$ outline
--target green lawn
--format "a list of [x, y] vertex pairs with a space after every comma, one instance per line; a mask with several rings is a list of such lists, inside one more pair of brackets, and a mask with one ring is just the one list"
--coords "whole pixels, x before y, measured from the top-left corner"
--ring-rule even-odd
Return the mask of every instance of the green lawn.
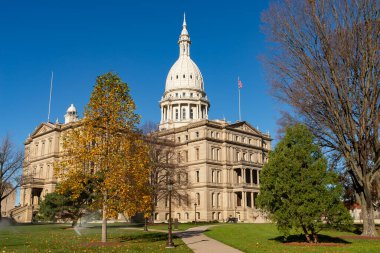
[[173, 242], [178, 246], [174, 249], [165, 249], [167, 237], [166, 233], [154, 232], [145, 232], [137, 230], [125, 229], [126, 224], [110, 224], [108, 232], [110, 242], [114, 242], [113, 246], [89, 246], [88, 244], [100, 241], [101, 230], [99, 225], [88, 225], [93, 227], [91, 227], [80, 230], [81, 235], [79, 235], [67, 225], [28, 225], [6, 226], [0, 227], [0, 253], [15, 252], [23, 252], [27, 253], [32, 252], [192, 252], [178, 237]]
[[[282, 252], [293, 253], [300, 252], [304, 253], [309, 252], [355, 252], [360, 253], [369, 252], [380, 253], [380, 240], [372, 240], [337, 238], [340, 236], [352, 236], [357, 234], [345, 232], [329, 231], [322, 231], [320, 237], [320, 242], [332, 242], [337, 243], [341, 246], [295, 246], [287, 245], [282, 242], [282, 238], [278, 232], [275, 225], [271, 224], [226, 224], [221, 226], [211, 227], [205, 234], [208, 236], [247, 253], [252, 252], [256, 253], [265, 252], [265, 253], [272, 252]], [[302, 241], [304, 237], [298, 237], [294, 236], [289, 238], [289, 240], [296, 241]]]

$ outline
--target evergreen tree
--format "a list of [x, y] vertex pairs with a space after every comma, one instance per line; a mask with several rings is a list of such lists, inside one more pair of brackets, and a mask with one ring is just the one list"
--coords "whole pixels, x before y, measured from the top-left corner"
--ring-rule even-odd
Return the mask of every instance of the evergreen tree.
[[342, 188], [339, 184], [338, 178], [336, 173], [327, 169], [327, 161], [324, 157], [319, 146], [314, 143], [312, 134], [304, 125], [299, 124], [288, 128], [283, 140], [279, 142], [275, 149], [269, 155], [269, 162], [265, 164], [260, 177], [261, 181], [260, 194], [258, 197], [258, 206], [269, 213], [270, 219], [276, 222], [279, 231], [286, 237], [289, 235], [292, 229], [300, 229], [305, 236], [308, 242], [318, 242], [317, 234], [324, 223], [326, 223], [336, 228], [343, 228], [349, 226], [352, 222], [347, 209], [344, 206], [341, 200], [342, 192]]

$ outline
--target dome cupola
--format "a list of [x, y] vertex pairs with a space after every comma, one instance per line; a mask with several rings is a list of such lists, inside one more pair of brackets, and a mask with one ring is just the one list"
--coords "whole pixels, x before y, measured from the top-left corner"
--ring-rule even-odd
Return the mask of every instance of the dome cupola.
[[182, 30], [178, 40], [179, 48], [179, 57], [170, 70], [167, 76], [164, 94], [160, 102], [161, 112], [161, 116], [160, 129], [167, 129], [182, 126], [192, 122], [208, 118], [208, 110], [210, 106], [204, 88], [204, 82], [201, 72], [196, 64], [190, 57], [190, 46], [191, 42], [187, 27], [185, 14], [184, 17]]
[[72, 103], [68, 109], [67, 108], [67, 112], [64, 116], [65, 120], [65, 124], [78, 121], [78, 118], [77, 111], [74, 105]]

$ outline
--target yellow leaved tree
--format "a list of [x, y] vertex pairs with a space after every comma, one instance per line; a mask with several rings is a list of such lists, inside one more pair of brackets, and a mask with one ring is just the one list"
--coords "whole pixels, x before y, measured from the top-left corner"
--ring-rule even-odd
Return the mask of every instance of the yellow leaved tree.
[[150, 202], [149, 189], [149, 166], [148, 149], [137, 130], [137, 126], [140, 117], [134, 112], [136, 107], [130, 95], [128, 86], [115, 73], [107, 73], [98, 77], [89, 102], [84, 113], [84, 118], [65, 135], [63, 139], [64, 154], [62, 160], [55, 166], [56, 172], [60, 180], [60, 189], [70, 191], [72, 199], [79, 198], [82, 192], [90, 189], [92, 197], [89, 204], [93, 209], [102, 209], [102, 243], [107, 241], [107, 218], [115, 217], [117, 213], [124, 212], [131, 216], [140, 211], [145, 211]]

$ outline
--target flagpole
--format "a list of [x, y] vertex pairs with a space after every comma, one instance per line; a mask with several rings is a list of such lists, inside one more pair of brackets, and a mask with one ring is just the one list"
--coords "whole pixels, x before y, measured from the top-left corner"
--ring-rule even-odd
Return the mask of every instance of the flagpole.
[[[239, 121], [241, 121], [241, 114], [240, 99], [240, 88], [238, 84], [238, 103], [239, 117]], [[239, 84], [239, 80], [240, 80], [238, 76], [238, 82]]]
[[48, 114], [48, 118], [47, 122], [50, 122], [50, 119], [51, 105], [52, 89], [53, 81], [53, 71], [51, 76], [50, 91], [49, 101]]

